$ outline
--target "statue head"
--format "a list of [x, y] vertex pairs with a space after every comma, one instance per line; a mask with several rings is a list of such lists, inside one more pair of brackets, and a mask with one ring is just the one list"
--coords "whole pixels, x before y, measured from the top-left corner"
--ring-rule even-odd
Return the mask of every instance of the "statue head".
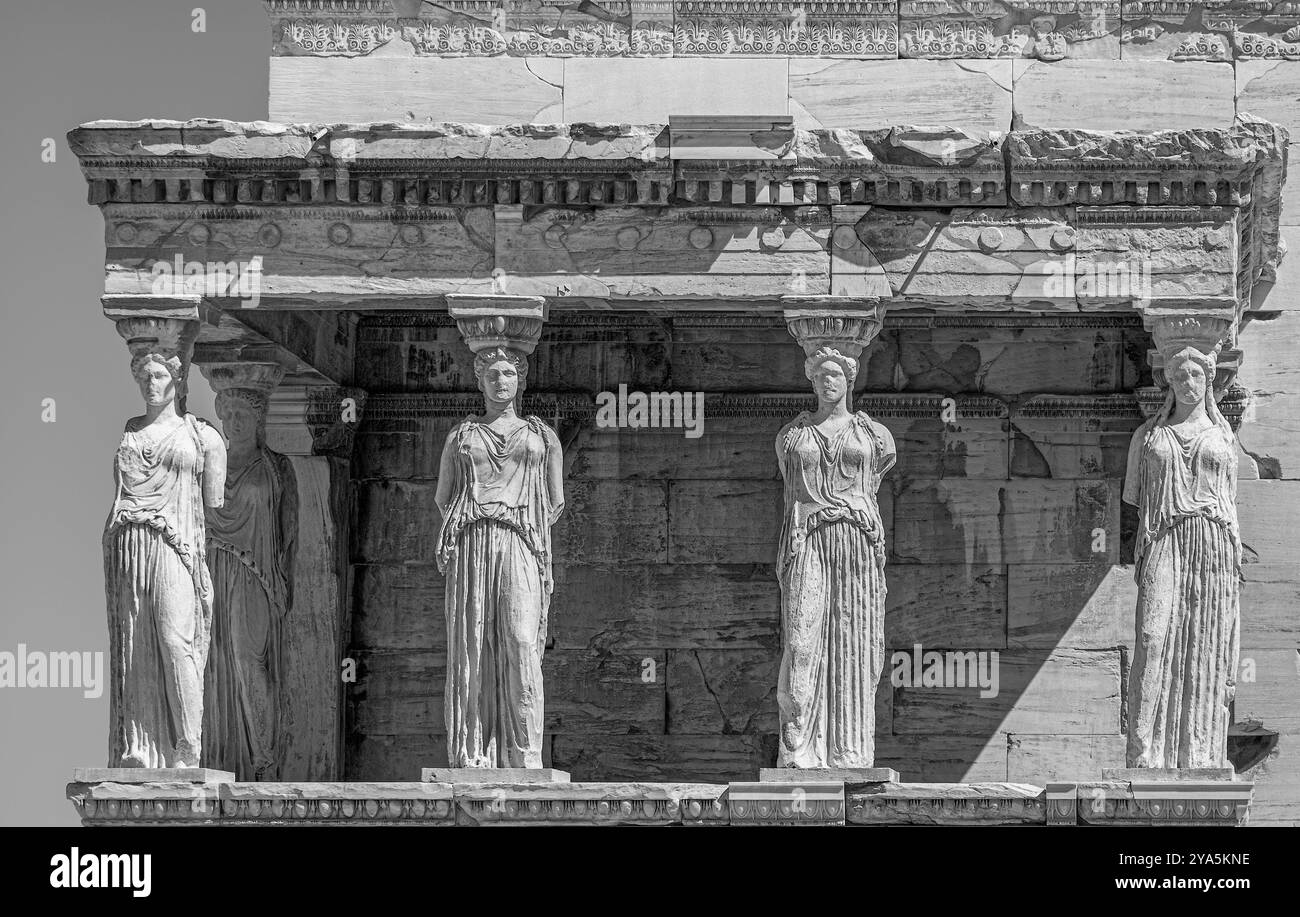
[[1208, 393], [1209, 400], [1213, 400], [1212, 388], [1216, 370], [1216, 362], [1213, 354], [1206, 354], [1190, 346], [1183, 348], [1166, 358], [1164, 373], [1174, 397], [1179, 404], [1192, 405], [1206, 402]]
[[215, 399], [215, 408], [225, 436], [232, 446], [263, 446], [265, 439], [265, 423], [268, 400], [265, 394], [257, 390], [242, 388], [228, 388], [217, 392]]
[[132, 373], [136, 380], [146, 405], [152, 407], [161, 407], [176, 400], [179, 392], [183, 366], [180, 357], [156, 351], [145, 351], [133, 357], [131, 364]]
[[834, 403], [843, 400], [851, 390], [858, 371], [858, 361], [829, 346], [822, 346], [805, 360], [805, 376], [813, 382], [814, 390], [822, 403]]
[[523, 392], [529, 362], [524, 354], [511, 348], [496, 346], [479, 351], [475, 356], [473, 367], [479, 388], [489, 403], [503, 406], [514, 401]]

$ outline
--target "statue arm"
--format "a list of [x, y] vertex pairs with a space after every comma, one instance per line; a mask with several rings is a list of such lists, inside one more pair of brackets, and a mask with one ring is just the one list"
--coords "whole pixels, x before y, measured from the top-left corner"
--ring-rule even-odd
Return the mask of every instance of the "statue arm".
[[896, 464], [897, 458], [896, 445], [892, 434], [888, 428], [878, 422], [872, 421], [881, 444], [881, 454], [877, 457], [876, 468], [876, 476], [883, 476]]
[[202, 480], [203, 501], [207, 507], [218, 508], [224, 506], [224, 496], [227, 467], [225, 442], [221, 434], [210, 424], [201, 421], [199, 426], [202, 445], [204, 453]]
[[279, 522], [282, 550], [282, 562], [286, 585], [286, 606], [292, 606], [298, 530], [298, 499], [296, 475], [290, 459], [285, 456], [278, 456], [282, 489], [279, 507]]
[[456, 473], [455, 456], [456, 448], [455, 443], [459, 436], [460, 426], [459, 424], [448, 433], [440, 459], [438, 479], [434, 497], [434, 501], [441, 515], [445, 518], [452, 498], [454, 480]]
[[1124, 502], [1135, 505], [1139, 505], [1141, 485], [1141, 460], [1147, 434], [1155, 422], [1154, 417], [1141, 425], [1135, 432], [1131, 440], [1127, 457], [1126, 472], [1122, 489], [1121, 497]]
[[565, 507], [565, 500], [563, 486], [563, 459], [562, 448], [557, 435], [549, 426], [543, 425], [543, 435], [547, 445], [546, 462], [547, 487], [550, 509], [548, 524], [554, 524], [562, 514]]

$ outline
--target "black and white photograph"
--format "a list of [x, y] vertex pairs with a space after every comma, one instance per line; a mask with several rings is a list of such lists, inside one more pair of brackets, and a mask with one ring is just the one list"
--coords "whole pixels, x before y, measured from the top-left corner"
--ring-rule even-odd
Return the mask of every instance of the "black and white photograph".
[[[0, 620], [0, 825], [28, 859], [0, 868], [3, 884], [51, 895], [189, 902], [260, 874], [271, 904], [298, 882], [430, 883], [478, 896], [508, 876], [545, 896], [598, 879], [597, 857], [618, 857], [648, 896], [675, 886], [653, 862], [698, 862], [708, 881], [760, 888], [817, 861], [819, 886], [970, 887], [1145, 898], [1169, 889], [1232, 908], [1242, 892], [1293, 889], [1282, 854], [1300, 817], [1300, 137], [1300, 0], [101, 0], [70, 5], [10, 0], [0, 12], [3, 149], [3, 598]], [[540, 828], [542, 833], [400, 832], [401, 828]], [[678, 833], [571, 831], [585, 827], [678, 827]], [[1037, 834], [1007, 827], [1139, 829]]]

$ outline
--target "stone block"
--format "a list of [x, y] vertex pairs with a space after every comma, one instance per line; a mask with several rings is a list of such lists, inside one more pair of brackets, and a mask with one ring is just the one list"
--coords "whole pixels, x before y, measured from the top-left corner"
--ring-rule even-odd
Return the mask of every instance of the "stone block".
[[953, 61], [887, 60], [840, 61], [792, 59], [789, 63], [789, 111], [800, 128], [877, 128], [897, 124], [941, 125], [980, 131], [1007, 131], [1011, 125], [1012, 61]]
[[871, 785], [846, 791], [847, 823], [853, 825], [1046, 825], [1046, 801], [1042, 787], [1015, 783], [902, 783]]
[[684, 816], [696, 821], [706, 817], [711, 821], [721, 821], [721, 813], [714, 813], [714, 803], [723, 798], [726, 787], [683, 783], [583, 783], [525, 784], [508, 787], [461, 785], [456, 787], [455, 800], [457, 825], [667, 825], [684, 823]]
[[[636, 732], [658, 734], [665, 732], [665, 677], [644, 678], [646, 672], [655, 673], [665, 662], [662, 651], [649, 656], [644, 653], [605, 654], [573, 650], [555, 650], [545, 653], [542, 662], [545, 697], [545, 727], [547, 732], [594, 735]], [[444, 645], [431, 652], [368, 653], [359, 657], [358, 681], [349, 690], [350, 728], [362, 735], [445, 734], [444, 697], [446, 678]], [[651, 658], [654, 668], [644, 665], [645, 658]]]
[[750, 563], [773, 564], [775, 560], [781, 522], [782, 506], [781, 485], [774, 481], [742, 481], [670, 483], [668, 508], [669, 530], [668, 561], [675, 564], [719, 563], [724, 564]]
[[[1012, 418], [1010, 470], [1012, 477], [1089, 478], [1122, 479], [1126, 473], [1127, 455], [1132, 436], [1142, 419], [1132, 399], [1126, 395], [1073, 396], [1033, 395], [1019, 403]], [[1113, 371], [1095, 364], [1100, 380], [1108, 383], [1115, 379]], [[1115, 351], [1098, 346], [1093, 349], [1094, 356], [1100, 360], [1114, 356]], [[1125, 348], [1120, 355], [1126, 375], [1132, 364]]]
[[460, 768], [435, 767], [421, 769], [421, 781], [428, 783], [463, 784], [486, 784], [504, 786], [524, 784], [546, 784], [570, 782], [568, 773], [550, 768]]
[[232, 783], [221, 786], [221, 824], [244, 826], [281, 826], [285, 825], [348, 826], [390, 824], [395, 825], [409, 824], [451, 826], [454, 822], [453, 789], [449, 783]]
[[[980, 687], [926, 687], [922, 685], [895, 687], [893, 701], [893, 733], [912, 735], [934, 733], [983, 737], [998, 732], [1046, 734], [1118, 734], [1123, 700], [1121, 693], [1121, 657], [1118, 650], [1102, 651], [1059, 649], [1052, 652], [1006, 651], [987, 664], [997, 675], [997, 695], [984, 698]], [[884, 677], [888, 680], [894, 663], [888, 659]]]
[[839, 782], [849, 785], [868, 783], [897, 783], [899, 779], [898, 772], [890, 768], [760, 768], [759, 783]]
[[1108, 649], [1133, 646], [1137, 592], [1132, 567], [1128, 565], [1074, 564], [1014, 564], [1008, 567], [1008, 646], [1014, 649]]
[[1238, 433], [1239, 442], [1262, 479], [1300, 479], [1300, 312], [1294, 311], [1248, 312], [1238, 331], [1238, 347], [1246, 353], [1236, 381], [1252, 393]]
[[1000, 649], [1006, 646], [1008, 618], [1007, 575], [1000, 566], [954, 564], [890, 564], [885, 569], [887, 588], [885, 626], [885, 647], [909, 649], [918, 642], [927, 648]]
[[161, 784], [186, 783], [211, 784], [233, 782], [235, 775], [231, 772], [201, 767], [193, 768], [144, 768], [93, 767], [74, 769], [72, 779], [74, 783]]
[[672, 115], [774, 115], [787, 113], [787, 60], [781, 57], [735, 59], [682, 57], [611, 60], [574, 59], [565, 63], [563, 80], [564, 92], [563, 118], [564, 122], [625, 122], [631, 119], [639, 123], [667, 123]]
[[734, 782], [729, 785], [727, 794], [731, 825], [778, 825], [812, 826], [843, 825], [845, 817], [845, 784], [840, 781], [824, 781], [812, 779], [801, 781], [763, 782]]
[[[1300, 74], [1295, 66], [1296, 60], [1238, 60], [1235, 65], [1235, 95], [1238, 110], [1270, 121], [1288, 130], [1292, 139], [1288, 157], [1287, 181], [1282, 190], [1282, 207], [1279, 223], [1285, 227], [1300, 226], [1300, 143], [1296, 140], [1300, 135], [1300, 114], [1294, 101], [1300, 92]], [[1292, 253], [1300, 251], [1300, 247], [1292, 246]]]
[[496, 267], [503, 272], [501, 283], [512, 294], [581, 298], [588, 297], [654, 301], [698, 298], [703, 283], [712, 297], [769, 298], [796, 292], [829, 293], [829, 216], [825, 208], [729, 207], [720, 202], [716, 208], [678, 208], [662, 212], [649, 208], [606, 208], [580, 211], [557, 207], [525, 211], [520, 205], [503, 205], [496, 208]]
[[772, 650], [779, 645], [780, 596], [778, 584], [770, 566], [745, 564], [719, 566], [706, 564], [644, 565], [640, 564], [602, 565], [576, 561], [556, 566], [556, 595], [551, 614], [551, 633], [557, 648], [585, 648], [607, 652], [627, 652], [657, 647], [673, 650]]
[[352, 59], [325, 59], [309, 57], [272, 57], [270, 63], [269, 119], [289, 123], [461, 121], [484, 124], [549, 123], [580, 120], [622, 121], [627, 118], [567, 118], [562, 111], [564, 60], [521, 57], [432, 58], [377, 55]]
[[665, 718], [668, 734], [773, 734], [779, 731], [776, 695], [780, 658], [778, 650], [677, 650], [668, 652], [666, 672], [667, 705]]
[[1006, 780], [1043, 785], [1051, 782], [1095, 778], [1105, 767], [1116, 766], [1124, 763], [1126, 737], [1121, 734], [1097, 735], [1068, 735], [1015, 733], [1008, 736]]
[[985, 735], [964, 736], [946, 733], [902, 735], [877, 730], [874, 764], [879, 767], [889, 767], [905, 775], [909, 781], [945, 783], [975, 783], [1008, 779], [1007, 759], [1009, 739], [1005, 733], [995, 732]]
[[1240, 596], [1241, 646], [1243, 652], [1250, 650], [1287, 648], [1300, 650], [1300, 615], [1295, 614], [1300, 605], [1300, 564], [1261, 563], [1243, 565], [1244, 580]]
[[1254, 787], [1250, 782], [1223, 780], [1131, 782], [1105, 779], [1077, 783], [1077, 810], [1080, 825], [1116, 825], [1233, 827], [1245, 824]]
[[1272, 649], [1244, 649], [1241, 653], [1238, 670], [1236, 694], [1233, 706], [1234, 723], [1257, 723], [1272, 731], [1293, 733], [1300, 732], [1300, 710], [1295, 701], [1300, 695], [1300, 652], [1290, 648]]
[[1243, 549], [1243, 563], [1290, 564], [1296, 561], [1294, 526], [1297, 511], [1300, 507], [1300, 481], [1268, 480], [1239, 480], [1237, 488], [1237, 509]]
[[673, 782], [726, 783], [740, 775], [755, 774], [761, 767], [772, 766], [776, 753], [776, 736], [720, 735], [696, 736], [670, 735], [634, 735], [593, 737], [560, 735], [555, 737], [553, 752], [554, 764], [570, 772], [578, 780], [649, 780]]
[[1068, 60], [1049, 64], [1041, 61], [1013, 61], [1015, 126], [1019, 128], [1068, 128], [1094, 130], [1147, 130], [1231, 127], [1236, 111], [1233, 95], [1233, 70], [1231, 64], [1202, 62]]

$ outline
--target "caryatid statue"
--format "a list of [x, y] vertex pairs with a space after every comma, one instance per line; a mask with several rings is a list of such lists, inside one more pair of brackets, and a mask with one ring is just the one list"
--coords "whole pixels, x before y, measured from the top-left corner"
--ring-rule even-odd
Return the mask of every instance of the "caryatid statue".
[[1221, 318], [1163, 317], [1154, 319], [1157, 380], [1161, 362], [1168, 389], [1162, 408], [1135, 432], [1129, 452], [1122, 499], [1138, 506], [1139, 524], [1135, 547], [1135, 574], [1138, 586], [1135, 650], [1129, 676], [1127, 762], [1130, 767], [1163, 768], [1226, 767], [1229, 718], [1239, 654], [1238, 606], [1242, 549], [1236, 512], [1237, 448], [1234, 433], [1216, 405], [1225, 383], [1216, 393], [1216, 361], [1229, 321]]
[[132, 355], [131, 367], [144, 401], [144, 413], [127, 421], [114, 463], [115, 494], [103, 537], [111, 662], [109, 767], [174, 768], [199, 767], [202, 752], [203, 684], [212, 616], [212, 589], [205, 557], [204, 507], [222, 506], [226, 461], [224, 441], [215, 428], [184, 410], [184, 392], [197, 322], [170, 318], [130, 317], [116, 323]]
[[290, 460], [265, 446], [265, 423], [270, 394], [284, 375], [277, 363], [247, 362], [210, 364], [200, 367], [216, 392], [216, 410], [228, 443], [224, 505], [207, 509], [207, 560], [214, 587], [214, 622], [205, 685], [204, 766], [234, 772], [238, 781], [278, 780], [284, 752], [282, 677], [286, 660], [285, 630], [293, 599], [294, 562], [298, 528], [297, 480]]
[[802, 413], [780, 431], [774, 445], [784, 484], [784, 513], [777, 558], [777, 573], [782, 595], [782, 652], [778, 689], [780, 725], [778, 766], [801, 768], [868, 768], [874, 763], [875, 693], [884, 666], [885, 538], [877, 497], [882, 478], [895, 463], [896, 451], [891, 432], [864, 413], [851, 410], [851, 395], [861, 353], [882, 327], [883, 306], [830, 308], [834, 303], [808, 303], [806, 308], [786, 308], [787, 324], [806, 352], [805, 375], [811, 380], [819, 403], [815, 411]]
[[562, 452], [556, 432], [535, 416], [520, 417], [516, 409], [528, 369], [527, 355], [534, 351], [546, 313], [541, 298], [453, 296], [449, 310], [474, 356], [473, 371], [485, 401], [483, 414], [468, 416], [450, 431], [442, 453], [435, 501], [443, 517], [437, 544], [437, 564], [446, 577], [447, 650], [445, 712], [450, 767], [542, 768], [544, 694], [541, 669], [553, 583], [550, 529], [564, 509]]

